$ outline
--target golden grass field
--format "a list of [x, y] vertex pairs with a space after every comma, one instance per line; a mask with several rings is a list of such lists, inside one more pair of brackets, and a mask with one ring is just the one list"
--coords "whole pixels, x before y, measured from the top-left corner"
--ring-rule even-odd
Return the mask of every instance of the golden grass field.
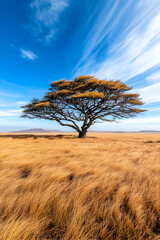
[[62, 137], [54, 137], [53, 139], [39, 138], [14, 139], [10, 137], [6, 137], [0, 138], [0, 240], [43, 240], [47, 239], [78, 240], [127, 240], [160, 239], [160, 134], [143, 134], [115, 133], [111, 134], [89, 133], [86, 139], [77, 139], [74, 134], [69, 134]]

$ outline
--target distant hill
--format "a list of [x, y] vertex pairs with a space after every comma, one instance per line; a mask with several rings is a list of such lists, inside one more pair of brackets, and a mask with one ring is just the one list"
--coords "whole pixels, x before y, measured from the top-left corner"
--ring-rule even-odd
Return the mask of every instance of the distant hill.
[[145, 132], [148, 133], [153, 133], [151, 132], [156, 133], [160, 133], [160, 131], [152, 130], [142, 130], [138, 132], [145, 133]]
[[62, 131], [57, 130], [47, 130], [40, 128], [34, 128], [32, 129], [24, 130], [14, 131], [10, 131], [10, 133], [58, 133]]
[[[58, 130], [48, 130], [40, 128], [34, 128], [32, 129], [23, 130], [15, 131], [11, 131], [8, 133], [59, 133], [63, 131]], [[90, 132], [97, 133], [95, 132], [104, 133], [131, 133], [128, 131], [88, 131]], [[137, 133], [160, 133], [160, 131], [148, 130], [140, 130], [142, 131], [138, 131]], [[134, 132], [136, 133], [136, 131]]]

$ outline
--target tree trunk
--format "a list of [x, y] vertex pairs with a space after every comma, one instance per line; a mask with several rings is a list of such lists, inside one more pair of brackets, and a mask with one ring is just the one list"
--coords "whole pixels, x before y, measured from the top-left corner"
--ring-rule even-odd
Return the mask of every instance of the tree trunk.
[[79, 136], [77, 137], [81, 138], [85, 138], [86, 136], [87, 131], [85, 130], [83, 130], [79, 132]]

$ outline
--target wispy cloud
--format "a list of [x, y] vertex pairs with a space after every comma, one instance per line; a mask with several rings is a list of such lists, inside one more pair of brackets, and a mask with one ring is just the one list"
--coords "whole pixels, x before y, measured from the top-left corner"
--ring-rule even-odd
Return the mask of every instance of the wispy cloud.
[[144, 117], [146, 118], [141, 118], [129, 119], [123, 120], [122, 123], [129, 124], [133, 124], [148, 123], [160, 123], [160, 117]]
[[32, 51], [21, 48], [20, 50], [21, 54], [21, 57], [25, 59], [31, 60], [35, 60], [37, 57], [38, 56], [34, 53]]
[[142, 98], [145, 103], [151, 103], [160, 102], [160, 82], [155, 84], [154, 84], [143, 88], [134, 90], [134, 91], [139, 93], [140, 94]]
[[20, 94], [16, 94], [8, 92], [6, 92], [2, 91], [4, 92], [0, 91], [0, 96], [9, 97], [21, 97], [21, 95]]
[[56, 31], [55, 29], [51, 29], [47, 35], [45, 37], [45, 41], [48, 42], [49, 42], [55, 37]]
[[0, 111], [0, 116], [3, 117], [9, 116], [13, 116], [14, 115], [5, 111]]
[[[122, 1], [116, 0], [110, 9], [106, 2], [104, 7], [97, 17], [94, 25], [89, 32], [84, 42], [84, 46], [81, 59], [75, 69], [75, 75], [84, 74], [88, 74], [95, 75], [100, 78], [115, 79], [119, 79], [123, 81], [127, 81], [132, 78], [156, 66], [160, 65], [160, 59], [159, 55], [160, 51], [160, 4], [159, 0], [151, 1], [147, 0], [135, 1], [126, 1], [125, 5], [122, 5]], [[158, 75], [153, 75], [152, 80], [158, 81]], [[159, 85], [157, 85], [157, 86], [160, 91]], [[152, 87], [155, 89], [156, 85]], [[145, 80], [147, 82], [149, 78]], [[110, 48], [107, 47], [109, 44]], [[158, 96], [154, 98], [155, 100]]]
[[147, 107], [147, 110], [150, 112], [154, 112], [155, 110], [155, 112], [159, 111], [160, 113], [160, 107]]
[[159, 83], [160, 81], [160, 72], [156, 72], [156, 73], [149, 75], [151, 76], [146, 77], [146, 81], [150, 82], [150, 83], [154, 82], [153, 83], [158, 81]]
[[7, 80], [0, 79], [0, 83], [5, 85], [9, 85], [15, 87], [20, 87], [22, 86], [11, 82], [5, 81]]
[[19, 101], [14, 103], [16, 104], [14, 105], [20, 105], [18, 106], [24, 105], [28, 103], [27, 101]]
[[28, 101], [24, 101], [12, 102], [6, 102], [2, 101], [2, 103], [0, 100], [0, 107], [4, 107], [17, 106], [22, 106], [28, 103], [26, 102]]
[[[97, 12], [97, 17], [95, 23], [89, 32], [85, 40], [81, 58], [75, 69], [75, 75], [88, 74], [94, 75], [103, 79], [119, 79], [123, 81], [127, 81], [132, 87], [133, 82], [132, 78], [137, 77], [135, 87], [138, 81], [142, 81], [142, 87], [134, 90], [131, 90], [139, 93], [143, 101], [147, 104], [155, 103], [160, 104], [160, 72], [158, 68], [154, 73], [152, 69], [160, 67], [160, 4], [159, 0], [152, 1], [146, 0], [142, 0], [138, 2], [130, 0], [123, 6], [121, 1], [117, 0], [111, 7], [105, 2], [104, 8], [99, 12]], [[138, 119], [137, 117], [136, 122], [147, 121], [152, 123], [159, 121], [159, 118], [148, 119]], [[147, 76], [143, 77], [144, 72], [148, 72]], [[131, 123], [132, 121], [125, 120], [125, 123]], [[125, 21], [129, 24], [125, 25], [124, 21]], [[110, 48], [107, 48], [108, 44], [109, 43]], [[141, 73], [142, 77], [138, 77]], [[159, 111], [157, 107], [155, 111]], [[108, 15], [106, 13], [108, 8]], [[123, 28], [120, 28], [122, 24]], [[101, 51], [103, 54], [101, 57]]]
[[39, 40], [47, 42], [49, 42], [54, 38], [57, 31], [57, 27], [56, 25], [59, 19], [61, 14], [68, 6], [68, 0], [35, 0], [30, 4], [31, 8], [34, 12], [34, 16], [35, 26], [34, 31], [38, 36]]
[[147, 27], [142, 33], [142, 30], [133, 29], [124, 40], [124, 41], [119, 44], [110, 51], [111, 57], [102, 63], [99, 68], [96, 74], [100, 76], [107, 76], [110, 78], [119, 78], [125, 81], [159, 64], [160, 64], [159, 51], [160, 53], [160, 38], [157, 38], [157, 36], [160, 36], [160, 14], [157, 14], [151, 21]]
[[97, 124], [92, 126], [91, 129], [93, 130], [97, 130], [97, 129], [101, 131], [132, 131], [149, 130], [160, 130], [160, 117], [158, 116], [154, 116], [156, 117], [143, 117], [131, 119], [124, 119], [120, 121], [117, 123], [114, 122], [110, 123], [97, 123]]
[[22, 111], [20, 110], [22, 109], [17, 109], [19, 110], [12, 110], [0, 111], [0, 116], [3, 117], [15, 116], [19, 116]]

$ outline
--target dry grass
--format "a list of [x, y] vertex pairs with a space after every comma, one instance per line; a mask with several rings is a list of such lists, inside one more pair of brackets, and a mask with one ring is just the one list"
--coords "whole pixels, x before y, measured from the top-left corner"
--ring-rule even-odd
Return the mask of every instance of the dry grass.
[[40, 138], [15, 139], [9, 138], [0, 138], [0, 240], [38, 240], [42, 239], [83, 240], [93, 240], [130, 239], [134, 240], [151, 239], [160, 239], [160, 134], [101, 134], [91, 133], [87, 139], [78, 139], [73, 136], [53, 138], [54, 139]]

